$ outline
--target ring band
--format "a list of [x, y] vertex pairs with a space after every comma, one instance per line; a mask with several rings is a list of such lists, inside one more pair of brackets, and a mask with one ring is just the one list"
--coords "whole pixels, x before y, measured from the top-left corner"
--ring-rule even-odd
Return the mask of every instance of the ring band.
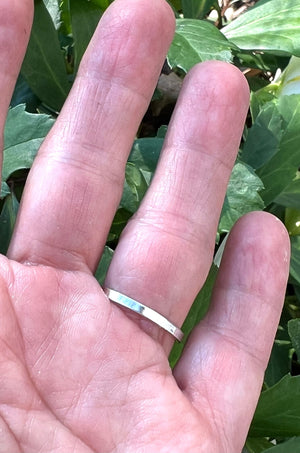
[[166, 331], [172, 335], [180, 342], [182, 341], [184, 335], [181, 329], [173, 324], [169, 321], [163, 316], [161, 314], [150, 308], [127, 296], [109, 288], [103, 288], [104, 293], [105, 293], [109, 300], [129, 309], [137, 313], [150, 320]]

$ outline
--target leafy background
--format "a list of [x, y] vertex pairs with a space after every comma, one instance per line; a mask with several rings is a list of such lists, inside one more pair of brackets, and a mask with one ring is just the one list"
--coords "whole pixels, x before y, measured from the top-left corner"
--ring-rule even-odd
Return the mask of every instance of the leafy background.
[[[274, 214], [285, 223], [290, 235], [292, 254], [289, 279], [283, 312], [267, 370], [261, 395], [244, 449], [244, 453], [259, 453], [267, 451], [271, 453], [300, 453], [300, 172], [300, 92], [298, 88], [300, 73], [299, 62], [296, 57], [300, 57], [300, 0], [169, 0], [177, 19], [176, 33], [151, 103], [140, 127], [127, 164], [123, 196], [113, 222], [103, 256], [95, 275], [98, 281], [102, 283], [120, 235], [128, 220], [136, 210], [149, 185], [156, 166], [170, 117], [183, 79], [187, 71], [198, 62], [214, 59], [230, 62], [240, 68], [247, 77], [251, 91], [251, 103], [239, 154], [231, 176], [221, 215], [216, 242], [216, 255], [205, 285], [198, 295], [183, 326], [186, 336], [206, 313], [227, 234], [240, 216], [252, 210], [265, 210]], [[11, 103], [5, 130], [4, 164], [2, 173], [0, 227], [0, 253], [6, 253], [14, 225], [26, 177], [41, 143], [53, 124], [70, 90], [83, 54], [102, 14], [113, 0], [35, 0], [35, 13], [32, 33], [28, 49]], [[174, 366], [185, 345], [177, 343], [170, 354], [170, 365]]]

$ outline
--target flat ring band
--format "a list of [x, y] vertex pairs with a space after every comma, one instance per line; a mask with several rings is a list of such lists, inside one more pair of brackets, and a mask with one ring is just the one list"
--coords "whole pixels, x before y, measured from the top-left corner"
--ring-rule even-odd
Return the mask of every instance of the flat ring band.
[[184, 335], [181, 329], [173, 324], [163, 316], [159, 313], [152, 309], [129, 297], [119, 292], [109, 288], [103, 288], [104, 293], [105, 293], [109, 300], [129, 309], [137, 313], [150, 320], [154, 323], [172, 335], [180, 342], [183, 340]]

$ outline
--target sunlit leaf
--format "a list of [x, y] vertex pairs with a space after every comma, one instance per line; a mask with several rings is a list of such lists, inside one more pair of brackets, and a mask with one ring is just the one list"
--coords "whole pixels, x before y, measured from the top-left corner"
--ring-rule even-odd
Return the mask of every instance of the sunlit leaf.
[[230, 180], [228, 186], [220, 219], [218, 231], [221, 232], [228, 232], [239, 218], [248, 212], [255, 210], [261, 210], [264, 208], [264, 204], [259, 194], [259, 193], [263, 188], [263, 183], [250, 167], [241, 163], [237, 163], [233, 168]]
[[220, 31], [209, 22], [190, 19], [178, 19], [174, 38], [168, 54], [168, 60], [171, 67], [178, 67], [186, 72], [198, 63], [207, 60], [220, 60], [228, 62], [232, 61], [233, 56], [232, 49], [237, 50], [236, 46], [228, 41]]
[[300, 56], [300, 5], [299, 1], [291, 0], [260, 0], [256, 5], [240, 16], [222, 29], [224, 35], [242, 49], [265, 51], [276, 55], [289, 54]]

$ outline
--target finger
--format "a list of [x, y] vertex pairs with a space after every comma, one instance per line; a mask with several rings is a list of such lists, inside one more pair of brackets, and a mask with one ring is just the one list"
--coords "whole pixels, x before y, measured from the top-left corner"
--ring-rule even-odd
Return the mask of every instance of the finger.
[[56, 123], [41, 149], [35, 162], [28, 181], [14, 235], [8, 255], [16, 260], [50, 264], [58, 267], [70, 269], [95, 269], [122, 193], [126, 161], [139, 125], [149, 103], [174, 32], [174, 16], [172, 10], [164, 0], [115, 0], [103, 16], [81, 64], [78, 75], [69, 97]]
[[284, 227], [277, 219], [268, 214], [262, 212], [248, 214], [238, 222], [231, 233], [227, 243], [213, 295], [212, 305], [208, 315], [195, 330], [186, 347], [184, 354], [175, 370], [175, 376], [179, 385], [199, 411], [208, 415], [217, 436], [224, 436], [227, 443], [221, 451], [241, 451], [245, 440], [261, 389], [264, 373], [270, 353], [279, 319], [285, 293], [289, 267], [289, 239]]
[[[24, 56], [29, 38], [33, 15], [33, 0], [1, 0], [0, 5], [0, 59], [1, 63], [0, 78], [0, 143], [1, 153], [3, 148], [3, 132], [7, 111]], [[2, 163], [2, 157], [1, 155], [0, 166]]]
[[[191, 305], [206, 277], [212, 258], [218, 221], [230, 173], [236, 156], [248, 106], [248, 87], [241, 73], [233, 66], [219, 62], [206, 62], [195, 67], [186, 78], [176, 109], [171, 122], [158, 168], [150, 188], [140, 208], [125, 230], [116, 251], [107, 276], [106, 285], [131, 297], [159, 312], [175, 324], [181, 325]], [[163, 343], [167, 352], [173, 340], [154, 324], [135, 316], [136, 321], [154, 337]]]

